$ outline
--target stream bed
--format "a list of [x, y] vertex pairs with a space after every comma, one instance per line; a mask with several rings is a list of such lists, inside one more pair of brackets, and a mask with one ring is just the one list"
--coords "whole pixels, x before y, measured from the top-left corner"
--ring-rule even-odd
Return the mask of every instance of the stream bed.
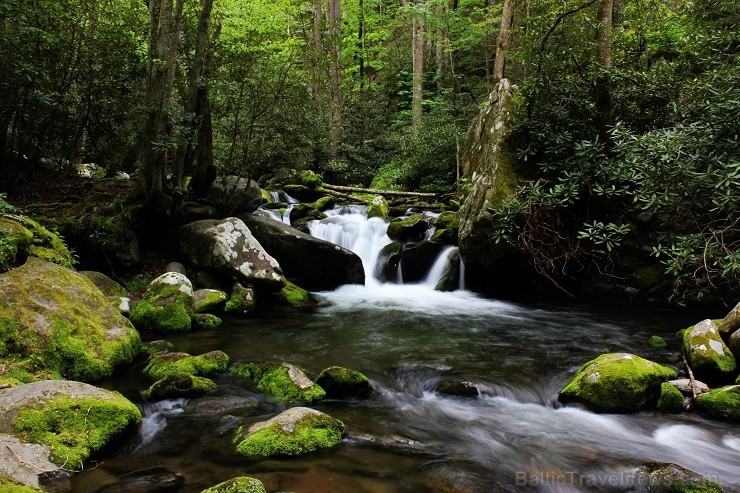
[[[320, 402], [313, 407], [345, 422], [349, 434], [337, 448], [294, 458], [251, 461], [235, 454], [232, 439], [237, 427], [268, 419], [286, 408], [265, 395], [251, 392], [235, 376], [215, 376], [220, 392], [200, 399], [146, 403], [140, 393], [150, 384], [135, 370], [104, 383], [138, 403], [145, 417], [141, 427], [119, 447], [103, 454], [96, 466], [71, 478], [74, 492], [176, 491], [194, 493], [235, 476], [248, 475], [261, 479], [268, 491], [378, 493], [411, 492], [632, 492], [636, 467], [648, 462], [672, 462], [721, 482], [727, 492], [740, 491], [740, 427], [712, 420], [693, 414], [670, 415], [648, 412], [631, 415], [601, 415], [556, 404], [559, 390], [583, 363], [604, 352], [629, 352], [666, 364], [677, 364], [680, 347], [674, 333], [708, 316], [661, 307], [626, 304], [604, 307], [505, 302], [481, 297], [467, 291], [437, 292], [429, 282], [411, 285], [383, 283], [369, 277], [366, 286], [346, 286], [319, 295], [326, 301], [319, 307], [303, 310], [276, 309], [247, 319], [227, 318], [219, 329], [169, 337], [178, 351], [198, 354], [217, 349], [227, 352], [232, 361], [278, 360], [300, 365], [314, 378], [325, 367], [336, 365], [358, 370], [368, 375], [375, 390], [368, 400]], [[438, 383], [454, 377], [475, 383], [481, 394], [476, 398], [447, 397], [433, 391]], [[177, 472], [179, 482], [166, 491], [150, 481], [141, 490], [132, 479], [160, 471]], [[366, 271], [386, 240], [364, 239]], [[669, 346], [660, 350], [647, 345], [650, 335], [664, 336]], [[385, 234], [371, 226], [369, 235]]]

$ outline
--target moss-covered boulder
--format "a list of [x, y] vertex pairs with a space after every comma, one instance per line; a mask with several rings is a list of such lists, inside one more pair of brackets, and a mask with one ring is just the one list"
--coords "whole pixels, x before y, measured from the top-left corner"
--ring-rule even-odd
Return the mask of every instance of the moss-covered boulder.
[[666, 341], [661, 337], [656, 335], [654, 335], [649, 338], [648, 343], [651, 347], [658, 349], [663, 348], [665, 348], [667, 345]]
[[68, 249], [59, 237], [36, 222], [24, 216], [13, 214], [0, 214], [0, 272], [5, 272], [25, 262], [28, 257], [34, 257], [69, 268], [73, 266], [73, 259]]
[[320, 198], [313, 203], [313, 207], [318, 211], [323, 211], [331, 209], [335, 206], [336, 202], [335, 197], [327, 195]]
[[718, 331], [722, 334], [729, 335], [734, 333], [740, 329], [740, 303], [738, 303], [722, 320], [718, 325]]
[[192, 316], [192, 328], [199, 330], [214, 330], [222, 325], [222, 319], [216, 315], [205, 313], [197, 313]]
[[44, 475], [52, 476], [63, 472], [60, 466], [49, 461], [51, 451], [49, 447], [45, 445], [26, 443], [21, 442], [17, 437], [6, 433], [0, 433], [0, 493], [38, 493], [44, 491], [40, 489], [40, 478]]
[[387, 219], [389, 214], [389, 206], [387, 200], [382, 196], [375, 196], [370, 202], [367, 207], [367, 217], [370, 218], [377, 217], [383, 219]]
[[436, 387], [436, 392], [445, 395], [456, 397], [478, 397], [479, 391], [476, 385], [471, 382], [459, 379], [447, 379], [439, 383]]
[[334, 399], [364, 399], [368, 397], [372, 391], [372, 387], [368, 378], [363, 374], [355, 370], [337, 366], [333, 366], [323, 370], [316, 379], [316, 383], [325, 390], [327, 397]]
[[731, 336], [728, 339], [728, 347], [736, 359], [736, 363], [740, 358], [740, 330], [736, 330], [738, 331], [733, 332]]
[[315, 299], [312, 297], [310, 292], [288, 281], [286, 281], [285, 287], [276, 295], [281, 302], [296, 307], [300, 307], [310, 305], [315, 303]]
[[638, 491], [645, 491], [649, 493], [724, 493], [722, 486], [713, 481], [698, 474], [675, 464], [659, 463], [647, 463], [638, 468], [635, 475], [637, 484], [642, 488]]
[[0, 275], [0, 359], [11, 356], [23, 359], [33, 359], [34, 368], [49, 370], [67, 378], [85, 381], [95, 381], [111, 376], [117, 367], [131, 362], [139, 350], [141, 343], [139, 335], [129, 321], [114, 309], [96, 286], [85, 277], [61, 266], [31, 257], [23, 266]]
[[254, 478], [248, 477], [243, 477], [233, 478], [202, 491], [201, 493], [266, 493], [262, 482]]
[[326, 397], [326, 392], [318, 385], [308, 378], [305, 371], [289, 363], [245, 363], [234, 366], [232, 373], [244, 378], [254, 387], [273, 396], [279, 401], [294, 404], [310, 404], [318, 401]]
[[735, 378], [736, 362], [735, 358], [720, 336], [716, 324], [711, 320], [707, 319], [695, 325], [684, 334], [683, 345], [683, 353], [698, 379], [711, 383], [716, 382], [730, 382]]
[[452, 230], [456, 232], [459, 228], [459, 216], [457, 213], [450, 211], [444, 211], [438, 215], [434, 221], [434, 226], [438, 229], [447, 229]]
[[97, 388], [87, 384], [71, 381], [39, 381], [0, 392], [0, 432], [13, 434], [19, 437], [22, 441], [47, 445], [51, 450], [50, 461], [69, 469], [80, 469], [91, 455], [132, 425], [138, 424], [141, 420], [141, 414], [137, 407], [118, 393]]
[[145, 330], [155, 332], [185, 332], [190, 330], [192, 325], [191, 319], [194, 308], [194, 296], [191, 282], [180, 273], [168, 272], [153, 280], [147, 288], [141, 300], [132, 310], [130, 320], [140, 330]]
[[312, 204], [299, 203], [294, 205], [294, 207], [290, 210], [289, 217], [292, 224], [302, 219], [309, 220], [319, 220], [324, 219], [328, 216], [320, 211], [315, 209]]
[[225, 305], [224, 312], [229, 313], [240, 314], [245, 315], [251, 313], [255, 310], [256, 303], [254, 290], [243, 286], [239, 283], [235, 283], [232, 288], [229, 298]]
[[129, 269], [139, 264], [140, 256], [138, 239], [128, 221], [114, 215], [87, 215], [81, 218], [65, 218], [54, 221], [53, 226], [58, 229], [65, 238], [70, 246], [73, 246], [82, 263], [91, 269], [104, 270], [112, 268], [119, 270]]
[[197, 221], [180, 228], [180, 250], [184, 257], [194, 266], [230, 277], [246, 284], [251, 284], [271, 292], [279, 291], [283, 286], [283, 273], [277, 261], [268, 254], [243, 221], [235, 217], [231, 217], [221, 220], [209, 220]]
[[102, 293], [109, 297], [127, 297], [128, 295], [125, 289], [123, 286], [106, 275], [100, 272], [94, 271], [79, 271], [78, 273], [86, 277], [101, 290]]
[[295, 456], [333, 447], [340, 443], [345, 432], [345, 427], [342, 422], [330, 416], [315, 410], [303, 407], [294, 407], [267, 421], [254, 424], [245, 431], [242, 429], [238, 430], [235, 440], [237, 452], [249, 458], [261, 458], [279, 456]]
[[194, 292], [194, 313], [219, 313], [223, 311], [228, 300], [227, 294], [220, 290], [210, 289], [201, 289]]
[[661, 393], [661, 383], [676, 377], [677, 373], [674, 369], [663, 366], [635, 355], [624, 353], [606, 353], [583, 365], [561, 391], [558, 399], [564, 403], [579, 403], [596, 412], [629, 413], [653, 408], [656, 406]]
[[424, 217], [420, 215], [413, 215], [413, 216], [398, 218], [392, 220], [388, 225], [387, 234], [393, 240], [403, 243], [421, 241], [429, 227], [428, 223]]
[[154, 340], [142, 344], [140, 353], [148, 356], [152, 356], [155, 354], [163, 353], [174, 352], [175, 347], [173, 343], [169, 341], [165, 340]]
[[669, 413], [677, 413], [683, 411], [684, 407], [683, 405], [684, 397], [680, 390], [673, 385], [667, 382], [661, 383], [661, 390], [659, 399], [655, 408], [659, 411]]
[[436, 229], [430, 238], [430, 241], [440, 243], [451, 245], [456, 245], [458, 242], [458, 237], [456, 231], [449, 229]]
[[229, 358], [227, 354], [219, 350], [206, 353], [196, 356], [181, 352], [167, 353], [158, 353], [153, 355], [142, 372], [153, 380], [158, 380], [163, 378], [172, 373], [178, 372], [196, 376], [208, 376], [216, 373], [225, 372], [228, 367]]
[[147, 398], [156, 400], [176, 398], [194, 398], [209, 394], [217, 391], [218, 387], [213, 381], [207, 378], [195, 376], [184, 372], [172, 372], [156, 382], [151, 386], [144, 393]]
[[382, 248], [379, 252], [374, 271], [373, 276], [383, 282], [399, 282], [399, 266], [402, 259], [404, 244], [399, 242], [393, 241]]
[[701, 412], [714, 418], [724, 420], [736, 422], [740, 422], [740, 385], [732, 385], [712, 390], [708, 393], [701, 395], [696, 399], [696, 408]]
[[252, 212], [258, 208], [263, 200], [262, 193], [257, 182], [248, 178], [240, 177], [231, 175], [222, 177], [214, 181], [207, 193], [206, 202], [216, 208], [221, 215], [232, 215], [247, 212]]

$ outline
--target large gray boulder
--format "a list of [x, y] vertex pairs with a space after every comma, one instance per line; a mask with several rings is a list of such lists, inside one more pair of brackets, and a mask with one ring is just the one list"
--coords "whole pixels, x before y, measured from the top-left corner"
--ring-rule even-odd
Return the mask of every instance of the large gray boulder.
[[314, 237], [276, 220], [255, 214], [246, 214], [240, 216], [254, 236], [270, 255], [278, 261], [286, 277], [293, 283], [311, 291], [333, 290], [342, 284], [364, 284], [365, 278], [362, 261], [355, 253], [329, 242]]
[[230, 217], [222, 220], [207, 220], [197, 221], [181, 228], [180, 237], [180, 249], [183, 256], [194, 266], [231, 277], [246, 284], [251, 284], [275, 292], [283, 288], [285, 282], [282, 270], [276, 259], [269, 255], [241, 219]]
[[697, 377], [708, 382], [729, 382], [733, 379], [736, 366], [736, 361], [732, 353], [723, 341], [715, 324], [712, 320], [707, 319], [695, 325], [684, 333], [683, 348], [683, 353]]
[[209, 190], [206, 200], [209, 204], [217, 208], [220, 213], [226, 215], [236, 215], [242, 213], [255, 211], [262, 203], [262, 194], [259, 185], [256, 181], [246, 178], [235, 176], [226, 176], [216, 180]]
[[[51, 380], [32, 383], [0, 391], [0, 433], [13, 434], [26, 443], [34, 443], [49, 446], [49, 461], [69, 469], [80, 469], [92, 453], [104, 447], [107, 443], [129, 427], [141, 422], [141, 413], [136, 406], [118, 393], [98, 388], [84, 383], [65, 380]], [[83, 412], [85, 418], [79, 418]]]
[[20, 365], [27, 359], [32, 369], [49, 371], [53, 375], [85, 381], [96, 381], [111, 376], [117, 367], [131, 362], [139, 350], [141, 343], [139, 335], [129, 321], [110, 304], [104, 295], [88, 278], [59, 265], [30, 257], [25, 264], [0, 276], [0, 357], [5, 356], [8, 349], [20, 356]]
[[496, 222], [490, 211], [515, 194], [517, 185], [516, 162], [516, 148], [510, 141], [511, 119], [517, 100], [515, 88], [504, 78], [490, 94], [488, 103], [470, 124], [462, 159], [463, 175], [472, 185], [462, 204], [459, 213], [459, 242], [461, 255], [473, 282], [476, 278], [489, 279], [501, 270], [511, 267], [512, 250], [505, 242], [496, 242]]

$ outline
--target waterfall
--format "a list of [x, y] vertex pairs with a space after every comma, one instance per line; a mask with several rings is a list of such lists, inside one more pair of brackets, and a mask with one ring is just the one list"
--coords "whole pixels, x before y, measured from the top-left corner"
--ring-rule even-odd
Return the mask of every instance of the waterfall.
[[165, 400], [144, 404], [142, 411], [143, 416], [139, 430], [139, 436], [140, 442], [137, 448], [139, 449], [147, 446], [153, 439], [158, 434], [166, 427], [168, 417], [183, 413], [187, 403], [186, 399], [181, 398], [179, 399]]
[[453, 253], [458, 251], [458, 248], [454, 246], [446, 246], [437, 257], [422, 283], [424, 285], [432, 289], [434, 289], [448, 271], [450, 268], [450, 257]]
[[270, 190], [272, 191], [268, 191], [270, 198], [272, 202], [280, 202], [280, 191], [276, 191]]

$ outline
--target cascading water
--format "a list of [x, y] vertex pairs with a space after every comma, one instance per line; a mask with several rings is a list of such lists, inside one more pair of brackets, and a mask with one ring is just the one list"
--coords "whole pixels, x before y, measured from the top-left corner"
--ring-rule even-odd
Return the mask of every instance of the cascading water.
[[139, 430], [139, 434], [140, 442], [137, 449], [145, 448], [166, 426], [168, 417], [174, 416], [183, 413], [186, 403], [186, 399], [176, 399], [172, 400], [166, 400], [144, 404], [142, 411], [142, 421]]

